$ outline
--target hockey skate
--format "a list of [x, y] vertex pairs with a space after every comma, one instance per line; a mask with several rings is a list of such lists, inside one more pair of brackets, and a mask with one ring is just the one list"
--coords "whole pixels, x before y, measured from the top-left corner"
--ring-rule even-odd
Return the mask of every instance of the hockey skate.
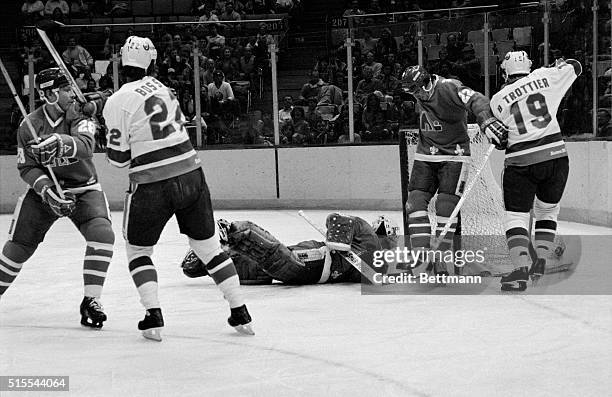
[[107, 317], [103, 310], [103, 307], [97, 299], [93, 297], [89, 297], [85, 296], [82, 301], [80, 307], [81, 321], [81, 325], [86, 327], [97, 328], [97, 329], [102, 328], [103, 322], [107, 320]]
[[354, 221], [352, 218], [338, 214], [332, 214], [327, 217], [326, 226], [327, 224], [326, 244], [330, 250], [345, 251], [350, 251], [354, 233]]
[[142, 333], [145, 338], [160, 341], [162, 340], [161, 333], [164, 323], [163, 317], [160, 308], [147, 309], [146, 313], [145, 318], [138, 323], [138, 329], [142, 331]]
[[529, 272], [527, 267], [521, 267], [516, 269], [509, 274], [501, 278], [501, 290], [504, 291], [519, 291], [517, 292], [525, 291], [527, 287], [527, 282], [529, 279]]
[[229, 325], [233, 327], [237, 332], [248, 335], [255, 335], [255, 334], [251, 326], [251, 322], [252, 320], [245, 305], [243, 305], [235, 308], [231, 308], [231, 314], [228, 320]]

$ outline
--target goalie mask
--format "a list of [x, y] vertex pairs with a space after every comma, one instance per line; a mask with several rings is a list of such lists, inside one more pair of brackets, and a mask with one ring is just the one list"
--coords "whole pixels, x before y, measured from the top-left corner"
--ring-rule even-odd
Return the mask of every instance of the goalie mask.
[[532, 62], [525, 51], [513, 51], [506, 53], [503, 62], [502, 60], [501, 68], [503, 72], [506, 82], [510, 76], [517, 75], [525, 75], [529, 74], [531, 70]]
[[372, 227], [378, 236], [397, 237], [399, 233], [399, 226], [392, 220], [388, 216], [380, 215], [376, 220], [372, 222]]
[[[70, 86], [70, 83], [66, 75], [62, 72], [60, 68], [49, 68], [41, 71], [36, 75], [35, 82], [35, 86], [41, 98], [48, 104], [57, 106], [59, 110], [65, 112], [68, 106], [74, 102], [74, 94]], [[49, 90], [54, 94], [55, 98], [49, 98], [48, 92]], [[60, 89], [66, 91], [66, 95], [60, 93]]]
[[404, 72], [401, 79], [402, 89], [416, 98], [420, 100], [429, 100], [433, 94], [434, 80], [424, 67], [419, 65], [415, 65], [407, 68]]

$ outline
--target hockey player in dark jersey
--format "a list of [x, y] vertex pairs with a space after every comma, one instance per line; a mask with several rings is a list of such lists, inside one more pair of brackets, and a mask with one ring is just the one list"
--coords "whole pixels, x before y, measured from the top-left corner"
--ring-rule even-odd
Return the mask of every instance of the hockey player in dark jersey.
[[[464, 85], [460, 81], [429, 74], [421, 65], [407, 67], [402, 77], [402, 86], [405, 92], [413, 95], [417, 101], [415, 110], [419, 116], [419, 140], [409, 183], [409, 195], [405, 204], [411, 245], [414, 251], [430, 249], [431, 227], [427, 211], [431, 199], [437, 192], [436, 209], [437, 220], [436, 231], [437, 236], [447, 222], [462, 194], [466, 180], [470, 158], [470, 141], [467, 131], [467, 115], [468, 111], [474, 115], [480, 128], [499, 149], [503, 148], [507, 139], [507, 128], [491, 112], [488, 98]], [[456, 217], [450, 220], [451, 227], [438, 247], [442, 251], [450, 249], [457, 221]], [[448, 274], [445, 263], [434, 263], [435, 273], [440, 274]]]
[[[295, 245], [285, 246], [271, 234], [259, 226], [249, 221], [228, 222], [224, 220], [219, 220], [220, 237], [225, 250], [232, 257], [242, 284], [270, 284], [274, 279], [287, 284], [298, 285], [326, 283], [351, 282], [357, 283], [362, 281], [362, 276], [345, 258], [339, 251], [329, 248], [326, 242], [311, 240], [303, 241]], [[328, 215], [326, 224], [329, 230], [333, 229], [332, 223], [351, 225], [346, 230], [345, 241], [350, 240], [350, 247], [353, 252], [360, 256], [363, 261], [371, 264], [374, 250], [391, 249], [395, 248], [399, 228], [388, 217], [380, 216], [371, 224], [359, 217], [334, 214]], [[208, 272], [200, 259], [190, 250], [181, 264], [184, 274], [192, 278], [206, 276]]]
[[[114, 237], [106, 198], [99, 183], [93, 161], [94, 135], [96, 126], [93, 121], [78, 111], [75, 102], [75, 95], [65, 75], [57, 67], [40, 71], [35, 79], [36, 88], [45, 103], [27, 116], [39, 139], [36, 139], [26, 122], [22, 122], [17, 133], [18, 150], [17, 167], [22, 179], [29, 185], [26, 193], [19, 198], [9, 232], [9, 236], [0, 255], [0, 297], [5, 292], [16, 277], [24, 264], [33, 254], [49, 229], [59, 217], [67, 216], [87, 241], [83, 266], [84, 297], [80, 307], [82, 325], [100, 329], [107, 318], [99, 301], [113, 251]], [[54, 184], [49, 168], [54, 172], [60, 186]]]

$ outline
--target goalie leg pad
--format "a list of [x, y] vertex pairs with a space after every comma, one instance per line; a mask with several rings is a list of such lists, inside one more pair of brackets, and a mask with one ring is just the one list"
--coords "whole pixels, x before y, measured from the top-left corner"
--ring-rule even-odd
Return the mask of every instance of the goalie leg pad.
[[408, 197], [406, 204], [406, 209], [408, 214], [420, 211], [427, 211], [429, 203], [433, 195], [432, 193], [420, 190], [413, 190], [409, 192]]
[[228, 237], [231, 249], [241, 254], [246, 256], [257, 263], [265, 272], [275, 279], [289, 283], [293, 282], [306, 269], [304, 265], [286, 246], [281, 243], [271, 234], [254, 223], [247, 221], [233, 222]]

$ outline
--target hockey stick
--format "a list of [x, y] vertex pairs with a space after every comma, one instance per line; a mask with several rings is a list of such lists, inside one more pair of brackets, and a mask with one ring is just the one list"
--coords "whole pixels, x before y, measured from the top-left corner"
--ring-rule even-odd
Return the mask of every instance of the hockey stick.
[[[347, 251], [336, 251], [354, 267], [361, 275], [367, 279], [373, 284], [377, 284], [374, 279], [376, 272], [355, 253], [351, 250]], [[326, 231], [322, 227], [318, 225], [311, 219], [302, 211], [302, 210], [298, 211], [299, 216], [303, 218], [306, 222], [324, 236], [326, 236]]]
[[52, 56], [58, 66], [66, 76], [69, 82], [79, 101], [84, 104], [87, 100], [78, 86], [72, 75], [65, 64], [63, 60], [53, 45], [45, 31], [37, 27], [36, 29], [39, 35]]
[[448, 232], [450, 228], [452, 221], [458, 214], [465, 201], [477, 180], [484, 167], [488, 164], [488, 160], [493, 151], [495, 147], [492, 143], [488, 148], [486, 153], [484, 157], [483, 163], [476, 173], [473, 178], [467, 186], [461, 197], [447, 221], [439, 236], [436, 240], [433, 245], [433, 250], [436, 250], [440, 245], [445, 236]]
[[[28, 114], [18, 94], [10, 76], [2, 60], [0, 58], [0, 68], [14, 99], [18, 106], [26, 124], [31, 134], [36, 141], [39, 142], [40, 138], [36, 132], [34, 127], [28, 117]], [[53, 171], [51, 165], [47, 165], [48, 170], [53, 181], [61, 198], [65, 200], [65, 196]]]

